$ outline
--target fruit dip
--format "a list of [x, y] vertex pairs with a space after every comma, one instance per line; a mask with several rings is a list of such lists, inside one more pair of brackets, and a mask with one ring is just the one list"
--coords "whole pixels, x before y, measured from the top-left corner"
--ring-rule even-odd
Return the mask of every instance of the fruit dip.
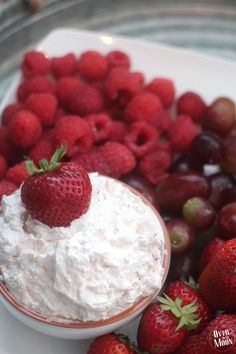
[[50, 227], [28, 216], [26, 210], [21, 203], [20, 188], [10, 196], [2, 197], [2, 212], [0, 218], [0, 270], [2, 281], [13, 296], [27, 308], [50, 319], [63, 322], [78, 321], [95, 321], [105, 319], [117, 314], [127, 309], [142, 298], [159, 290], [161, 286], [164, 270], [162, 265], [165, 252], [163, 231], [162, 226], [154, 210], [149, 206], [127, 186], [116, 180], [91, 172], [90, 177], [92, 188], [92, 193], [90, 206], [86, 213], [71, 223], [69, 227]]

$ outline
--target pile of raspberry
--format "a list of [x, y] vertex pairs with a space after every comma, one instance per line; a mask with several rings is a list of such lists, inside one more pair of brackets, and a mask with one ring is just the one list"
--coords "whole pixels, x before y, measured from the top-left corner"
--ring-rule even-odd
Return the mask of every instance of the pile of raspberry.
[[118, 179], [130, 173], [140, 175], [151, 187], [156, 185], [167, 175], [175, 155], [187, 151], [193, 139], [199, 132], [199, 125], [206, 109], [206, 104], [198, 94], [190, 92], [185, 93], [176, 102], [174, 82], [168, 78], [156, 77], [147, 83], [143, 73], [132, 70], [129, 56], [122, 51], [114, 50], [105, 55], [91, 49], [77, 57], [72, 53], [59, 57], [48, 58], [45, 54], [37, 51], [30, 51], [24, 55], [21, 67], [22, 79], [16, 94], [16, 101], [5, 108], [1, 115], [2, 125], [0, 132], [0, 196], [12, 193], [28, 176], [22, 156], [29, 156], [37, 164], [41, 158], [49, 159], [59, 145], [66, 144], [68, 148], [65, 159], [76, 161], [81, 164], [90, 172], [95, 171]]

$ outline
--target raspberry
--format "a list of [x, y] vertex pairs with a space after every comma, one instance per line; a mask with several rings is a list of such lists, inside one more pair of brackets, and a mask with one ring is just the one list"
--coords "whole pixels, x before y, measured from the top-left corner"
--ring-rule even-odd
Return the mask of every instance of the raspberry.
[[17, 188], [18, 187], [14, 184], [10, 182], [4, 180], [0, 181], [0, 202], [4, 194], [5, 195], [9, 195], [13, 193]]
[[74, 54], [70, 53], [66, 55], [61, 57], [56, 57], [51, 59], [51, 70], [54, 77], [59, 78], [67, 76], [72, 76], [76, 74], [77, 70], [77, 60]]
[[164, 108], [168, 108], [174, 103], [175, 93], [175, 89], [173, 81], [165, 78], [155, 78], [146, 86], [146, 90], [158, 96], [160, 99]]
[[116, 178], [118, 178], [124, 174], [125, 174], [131, 171], [135, 167], [136, 163], [135, 158], [132, 152], [124, 145], [120, 143], [116, 142], [107, 142], [99, 148], [99, 151], [101, 151], [105, 158], [111, 170], [111, 175]]
[[23, 109], [23, 105], [20, 103], [12, 103], [14, 104], [10, 104], [3, 110], [2, 115], [2, 125], [6, 126], [9, 125], [9, 124], [13, 118], [16, 112], [17, 112]]
[[166, 177], [166, 172], [171, 165], [171, 157], [169, 153], [165, 151], [156, 151], [149, 154], [147, 154], [140, 162], [140, 163], [139, 167], [140, 171], [143, 175], [150, 183], [155, 184], [159, 183], [162, 178]]
[[144, 121], [139, 121], [130, 125], [129, 130], [128, 132], [124, 138], [124, 142], [127, 147], [132, 151], [137, 158], [141, 158], [154, 149], [158, 140], [159, 136], [159, 132], [150, 124]]
[[80, 85], [80, 86], [77, 90], [70, 98], [68, 105], [69, 110], [74, 114], [84, 116], [92, 114], [97, 113], [102, 109], [103, 104], [103, 100], [101, 95], [100, 92], [91, 86], [87, 85]]
[[46, 75], [49, 73], [50, 69], [50, 61], [43, 53], [35, 51], [30, 51], [25, 54], [23, 59], [22, 66], [22, 72], [25, 78], [27, 78], [38, 75]]
[[23, 102], [26, 100], [29, 95], [34, 94], [45, 93], [50, 94], [54, 94], [54, 86], [52, 82], [50, 80], [43, 76], [35, 76], [28, 79], [27, 79], [20, 84], [17, 90], [17, 96], [19, 101]]
[[22, 184], [22, 183], [29, 175], [28, 171], [27, 170], [25, 162], [21, 162], [20, 164], [16, 164], [16, 165], [8, 169], [6, 176], [6, 180], [13, 183], [18, 187]]
[[110, 176], [111, 174], [111, 170], [104, 156], [101, 151], [100, 152], [98, 148], [93, 148], [93, 149], [87, 152], [80, 155], [75, 156], [72, 160], [72, 161], [81, 165], [82, 165], [87, 172], [97, 172], [101, 174]]
[[158, 120], [157, 128], [160, 132], [165, 133], [167, 133], [170, 127], [173, 120], [173, 119], [169, 112], [164, 110], [162, 111], [160, 111], [157, 116], [157, 122]]
[[2, 178], [5, 174], [7, 167], [7, 163], [5, 158], [3, 157], [5, 156], [0, 155], [0, 178]]
[[196, 135], [198, 135], [199, 131], [197, 127], [192, 121], [192, 119], [188, 116], [187, 116], [181, 115], [183, 116], [178, 116], [176, 120], [172, 123], [170, 127], [169, 132], [170, 141], [172, 149], [176, 152], [183, 152], [187, 151], [192, 141]]
[[77, 79], [73, 77], [64, 77], [59, 80], [58, 81], [56, 87], [56, 94], [59, 104], [63, 106], [63, 107], [67, 107], [70, 97], [72, 96], [75, 91], [77, 91], [80, 85], [80, 81]]
[[133, 73], [129, 72], [125, 69], [121, 68], [115, 68], [110, 71], [110, 72], [105, 82], [105, 92], [109, 99], [114, 100], [118, 99], [120, 95], [124, 95], [129, 97], [129, 98], [141, 91], [143, 83], [143, 76], [139, 73]]
[[66, 111], [65, 113], [64, 109], [60, 108], [59, 107], [56, 111], [55, 115], [55, 119], [54, 124], [57, 124], [55, 123], [66, 115]]
[[125, 117], [128, 122], [133, 122], [143, 120], [156, 126], [158, 126], [160, 123], [158, 119], [158, 113], [162, 111], [162, 109], [163, 111], [162, 104], [159, 98], [153, 94], [148, 92], [143, 92], [134, 96], [131, 100], [126, 108], [125, 113]]
[[162, 141], [158, 141], [155, 148], [155, 151], [162, 151], [169, 152], [171, 155], [172, 150], [171, 152], [171, 146], [169, 141], [168, 140], [164, 140]]
[[54, 142], [55, 148], [63, 144], [67, 145], [67, 151], [66, 156], [71, 157], [79, 153], [82, 153], [88, 151], [92, 145], [92, 132], [90, 127], [86, 121], [82, 119], [78, 116], [65, 116], [58, 121], [55, 127], [54, 138]]
[[41, 159], [45, 159], [49, 162], [54, 152], [54, 148], [52, 140], [44, 137], [42, 137], [40, 141], [29, 151], [28, 155], [31, 160], [33, 160], [36, 165], [39, 166], [39, 162]]
[[111, 69], [119, 67], [120, 68], [124, 68], [128, 70], [130, 67], [130, 60], [128, 56], [124, 52], [117, 50], [116, 50], [109, 52], [106, 56], [107, 62], [108, 64], [108, 68]]
[[97, 143], [107, 140], [109, 138], [111, 130], [112, 121], [110, 117], [106, 114], [102, 113], [101, 114], [97, 114], [91, 115], [86, 117], [86, 120], [90, 126], [92, 131], [93, 139], [94, 142]]
[[109, 140], [111, 141], [122, 142], [127, 132], [127, 128], [125, 124], [122, 122], [117, 121], [113, 121], [111, 126], [111, 130]]
[[26, 149], [34, 145], [39, 139], [42, 133], [42, 130], [40, 122], [37, 116], [30, 112], [26, 110], [17, 112], [16, 114], [11, 122], [8, 127], [8, 134], [9, 140], [17, 146]]
[[78, 66], [79, 74], [85, 79], [89, 81], [94, 81], [104, 79], [107, 73], [107, 61], [105, 57], [99, 53], [95, 51], [85, 51], [80, 57], [78, 61]]
[[0, 127], [0, 152], [7, 161], [11, 163], [15, 162], [17, 158], [17, 151], [15, 145], [12, 144], [8, 139], [8, 129], [5, 127]]
[[187, 92], [180, 96], [177, 102], [177, 110], [179, 114], [184, 115], [188, 115], [194, 120], [192, 121], [198, 122], [202, 119], [207, 107], [206, 104], [201, 97], [197, 94], [193, 92]]
[[42, 126], [46, 126], [45, 127], [53, 125], [57, 108], [57, 100], [54, 95], [48, 94], [31, 94], [27, 99], [25, 104], [25, 108], [33, 113], [40, 119]]

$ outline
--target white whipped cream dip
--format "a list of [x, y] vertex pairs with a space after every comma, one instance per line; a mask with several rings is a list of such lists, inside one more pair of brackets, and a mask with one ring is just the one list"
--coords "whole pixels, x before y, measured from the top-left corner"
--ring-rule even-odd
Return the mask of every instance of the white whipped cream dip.
[[68, 227], [51, 228], [46, 225], [27, 216], [26, 209], [21, 205], [20, 189], [11, 195], [3, 197], [0, 218], [0, 269], [1, 279], [12, 295], [27, 308], [55, 320], [63, 322], [74, 321], [90, 321], [105, 319], [126, 310], [143, 297], [151, 294], [160, 288], [164, 272], [162, 265], [165, 251], [162, 227], [153, 210], [143, 202], [141, 198], [119, 182], [92, 172], [90, 176], [92, 187], [91, 203], [87, 212]]

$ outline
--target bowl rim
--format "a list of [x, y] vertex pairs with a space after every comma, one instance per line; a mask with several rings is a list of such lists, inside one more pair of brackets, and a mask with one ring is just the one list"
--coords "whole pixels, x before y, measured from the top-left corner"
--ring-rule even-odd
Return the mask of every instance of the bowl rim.
[[[66, 329], [90, 329], [110, 325], [120, 321], [136, 313], [146, 305], [150, 303], [161, 290], [167, 276], [169, 270], [171, 254], [171, 248], [169, 235], [167, 229], [163, 220], [161, 216], [158, 211], [144, 195], [132, 187], [128, 185], [122, 181], [116, 180], [118, 182], [129, 188], [133, 193], [137, 195], [153, 210], [157, 217], [162, 229], [165, 247], [163, 260], [162, 264], [164, 271], [162, 278], [161, 287], [153, 294], [144, 297], [129, 308], [122, 312], [106, 319], [97, 321], [77, 322], [62, 322], [51, 320], [44, 316], [28, 309], [15, 299], [7, 289], [4, 284], [0, 280], [0, 293], [4, 298], [12, 307], [23, 315], [30, 318], [31, 320], [35, 320], [44, 324], [58, 327]], [[113, 179], [115, 178], [108, 177], [107, 178]]]

